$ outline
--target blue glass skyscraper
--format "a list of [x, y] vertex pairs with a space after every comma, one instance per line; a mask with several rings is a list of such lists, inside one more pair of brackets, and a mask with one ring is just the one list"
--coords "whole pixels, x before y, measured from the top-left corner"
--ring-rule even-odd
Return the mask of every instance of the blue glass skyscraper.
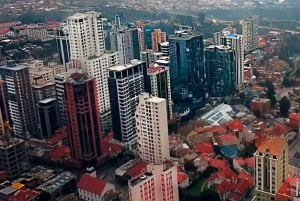
[[146, 49], [152, 49], [152, 33], [154, 30], [154, 28], [148, 25], [145, 25], [144, 28], [144, 37]]
[[174, 32], [176, 33], [170, 36], [169, 39], [170, 63], [169, 64], [170, 70], [170, 74], [172, 93], [172, 98], [174, 103], [177, 104], [200, 108], [205, 106], [206, 96], [205, 86], [204, 67], [204, 54], [203, 35], [201, 34], [195, 33], [191, 30], [182, 30]]

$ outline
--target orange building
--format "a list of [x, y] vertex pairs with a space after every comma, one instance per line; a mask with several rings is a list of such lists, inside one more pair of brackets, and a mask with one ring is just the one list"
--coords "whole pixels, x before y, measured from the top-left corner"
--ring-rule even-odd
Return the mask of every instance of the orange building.
[[300, 115], [300, 113], [291, 113], [289, 116], [289, 124], [290, 128], [294, 131], [299, 131]]
[[144, 27], [149, 24], [150, 24], [150, 21], [143, 21], [145, 22], [140, 22], [138, 23], [139, 33], [140, 49], [141, 51], [145, 51], [146, 49], [144, 35]]
[[166, 32], [162, 32], [160, 29], [155, 29], [153, 33], [152, 34], [152, 50], [155, 52], [159, 51], [159, 49], [158, 44], [164, 42], [168, 41], [166, 39]]
[[253, 99], [250, 103], [250, 109], [252, 112], [258, 110], [260, 111], [260, 115], [267, 114], [271, 113], [270, 112], [271, 106], [270, 100], [268, 99], [254, 98], [256, 99]]

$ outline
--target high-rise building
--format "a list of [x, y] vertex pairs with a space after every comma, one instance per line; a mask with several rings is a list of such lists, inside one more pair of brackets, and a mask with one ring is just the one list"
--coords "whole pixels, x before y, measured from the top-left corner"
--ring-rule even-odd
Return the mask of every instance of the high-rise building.
[[167, 41], [166, 36], [166, 32], [163, 32], [159, 29], [154, 29], [154, 30], [151, 35], [152, 39], [152, 49], [154, 52], [158, 52], [159, 50], [159, 44], [163, 43]]
[[125, 24], [125, 19], [124, 21], [123, 13], [119, 13], [121, 14], [115, 14], [115, 22], [114, 20], [115, 24], [116, 26], [117, 24], [117, 28], [120, 29], [124, 28]]
[[218, 46], [211, 45], [205, 48], [205, 59], [206, 75], [207, 91], [211, 96], [216, 97], [225, 97], [233, 95], [235, 92], [235, 81], [236, 77], [235, 68], [235, 55], [234, 51], [231, 47], [227, 46], [227, 47], [222, 45]]
[[37, 125], [35, 108], [33, 96], [32, 89], [30, 85], [30, 77], [29, 70], [28, 66], [21, 65], [17, 65], [14, 61], [9, 61], [6, 66], [0, 66], [0, 72], [1, 78], [6, 82], [5, 89], [7, 95], [7, 99], [9, 110], [10, 116], [13, 123], [14, 131], [14, 135], [21, 138], [26, 139], [27, 137], [36, 136], [38, 133]]
[[157, 97], [166, 99], [167, 105], [167, 115], [168, 119], [171, 119], [172, 115], [172, 104], [171, 93], [170, 78], [169, 67], [164, 66], [160, 66], [156, 64], [147, 69], [147, 75], [150, 77], [151, 95]]
[[59, 74], [55, 75], [55, 85], [56, 97], [58, 108], [59, 116], [59, 120], [61, 124], [66, 126], [67, 124], [66, 114], [65, 105], [65, 88], [64, 84], [65, 78], [65, 73], [63, 74]]
[[[140, 49], [141, 51], [145, 51], [147, 48], [145, 38], [145, 26], [150, 24], [152, 22], [148, 21], [143, 21], [145, 22], [139, 22], [138, 25], [139, 33]], [[150, 36], [151, 38], [151, 35]]]
[[187, 105], [195, 107], [204, 107], [206, 99], [204, 70], [204, 52], [203, 37], [201, 34], [195, 33], [191, 30], [182, 30], [174, 32], [176, 34], [169, 36], [170, 56], [170, 61], [169, 65], [170, 69], [170, 74], [172, 93], [172, 98], [174, 103], [177, 104]]
[[101, 13], [95, 12], [87, 12], [89, 13], [82, 14], [78, 13], [72, 16], [67, 18], [68, 30], [70, 43], [71, 53], [71, 59], [74, 66], [81, 69], [89, 76], [95, 78], [98, 98], [98, 102], [100, 102], [98, 110], [99, 110], [102, 121], [102, 127], [103, 131], [111, 131], [111, 116], [109, 100], [108, 86], [107, 82], [108, 72], [108, 68], [119, 65], [119, 59], [118, 52], [105, 52], [104, 43], [104, 35], [103, 30], [102, 17]]
[[147, 93], [142, 93], [139, 97], [139, 104], [135, 113], [136, 125], [138, 141], [138, 149], [139, 157], [144, 161], [148, 163], [161, 164], [166, 161], [170, 159], [170, 155], [168, 139], [168, 123], [167, 108], [166, 99], [151, 96]]
[[144, 26], [144, 31], [143, 29], [144, 37], [146, 51], [148, 49], [152, 49], [152, 34], [154, 30], [154, 28], [149, 24], [148, 24]]
[[96, 161], [97, 157], [101, 156], [102, 134], [100, 119], [98, 108], [98, 101], [97, 96], [96, 83], [94, 78], [88, 78], [80, 72], [74, 72], [69, 77], [66, 73], [65, 90], [65, 102], [67, 117], [67, 125], [69, 133], [69, 139], [71, 151], [71, 157], [77, 161], [79, 166], [86, 162]]
[[177, 166], [176, 166], [169, 162], [164, 163], [159, 165], [153, 165], [151, 164], [147, 165], [147, 170], [145, 174], [139, 175], [128, 181], [129, 191], [129, 200], [132, 201], [156, 200], [163, 201], [179, 201], [178, 183], [177, 172]]
[[68, 35], [68, 32], [66, 24], [63, 24], [58, 30], [57, 28], [56, 35], [56, 40], [58, 53], [59, 59], [60, 64], [65, 65], [69, 62], [70, 62], [70, 47]]
[[138, 37], [138, 29], [129, 29], [125, 30], [121, 30], [110, 32], [111, 48], [114, 51], [118, 51], [119, 56], [120, 64], [125, 64], [130, 62], [130, 60], [135, 59], [139, 59], [140, 57], [140, 51]]
[[25, 141], [21, 140], [22, 139], [15, 138], [8, 136], [7, 135], [4, 139], [0, 140], [0, 168], [6, 172], [6, 177], [7, 175], [8, 180], [13, 180], [17, 178], [22, 174], [27, 171], [28, 171], [28, 163], [27, 154], [25, 146]]
[[239, 88], [240, 85], [244, 83], [244, 51], [245, 53], [244, 46], [244, 39], [243, 35], [237, 34], [233, 34], [229, 31], [223, 30], [223, 31], [215, 33], [214, 36], [215, 41], [216, 45], [220, 45], [229, 46], [233, 49], [234, 49], [235, 54], [235, 58], [236, 64], [235, 63], [236, 69], [236, 88]]
[[169, 42], [168, 41], [166, 42], [159, 43], [159, 52], [162, 52], [163, 54], [163, 56], [169, 56]]
[[258, 30], [258, 21], [254, 18], [251, 17], [243, 21], [242, 22], [242, 33], [244, 37], [245, 51], [249, 51], [257, 49], [258, 45], [258, 35], [259, 37]]
[[142, 51], [140, 52], [140, 56], [141, 60], [146, 62], [147, 68], [153, 64], [163, 56], [163, 53], [161, 52], [155, 52], [151, 50], [145, 50], [147, 51]]
[[37, 108], [38, 118], [38, 125], [40, 133], [40, 135], [39, 135], [41, 139], [50, 139], [54, 135], [56, 130], [61, 127], [59, 119], [59, 114], [58, 109], [57, 102], [55, 98], [48, 98], [42, 100], [38, 102]]
[[116, 139], [122, 142], [126, 145], [128, 149], [132, 149], [136, 147], [137, 139], [136, 140], [135, 117], [135, 112], [138, 105], [139, 95], [144, 92], [145, 87], [144, 84], [144, 78], [146, 70], [146, 63], [138, 60], [132, 60], [130, 64], [122, 65], [115, 67], [109, 68], [109, 79], [108, 77], [109, 89], [110, 101], [111, 105], [112, 117], [114, 136]]
[[7, 98], [8, 96], [5, 86], [6, 85], [5, 81], [0, 79], [0, 104], [1, 116], [3, 121], [10, 121], [9, 109], [8, 104]]
[[270, 201], [272, 200], [276, 201], [276, 194], [280, 188], [285, 182], [288, 177], [288, 173], [289, 169], [288, 165], [289, 161], [289, 151], [288, 144], [285, 138], [273, 138], [258, 148], [254, 155], [255, 159], [255, 176], [256, 196], [256, 200], [261, 200], [259, 201], [266, 200]]

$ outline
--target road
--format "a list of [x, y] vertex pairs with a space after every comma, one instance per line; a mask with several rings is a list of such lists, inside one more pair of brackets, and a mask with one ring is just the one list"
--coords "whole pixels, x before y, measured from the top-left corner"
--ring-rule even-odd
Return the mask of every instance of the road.
[[258, 28], [267, 29], [277, 31], [284, 31], [288, 33], [296, 34], [300, 34], [300, 32], [291, 30], [287, 30], [273, 27], [263, 26], [258, 26]]

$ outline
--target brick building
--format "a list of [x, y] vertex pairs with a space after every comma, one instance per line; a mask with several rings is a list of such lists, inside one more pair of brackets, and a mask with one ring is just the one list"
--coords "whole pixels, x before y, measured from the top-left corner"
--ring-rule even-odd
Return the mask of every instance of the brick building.
[[250, 110], [253, 112], [257, 110], [260, 111], [260, 115], [268, 114], [270, 113], [271, 105], [270, 100], [268, 99], [257, 98], [253, 99], [250, 103]]

